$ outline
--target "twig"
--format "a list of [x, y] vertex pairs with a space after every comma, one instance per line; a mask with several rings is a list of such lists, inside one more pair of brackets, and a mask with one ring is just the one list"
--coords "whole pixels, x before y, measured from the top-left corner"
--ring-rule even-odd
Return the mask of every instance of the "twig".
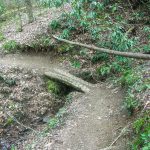
[[123, 128], [118, 136], [119, 137], [115, 137], [117, 138], [111, 143], [109, 147], [113, 146], [117, 141], [124, 133], [127, 128], [132, 124], [130, 122], [128, 125]]
[[112, 150], [112, 148], [116, 148], [116, 146], [113, 146], [117, 141], [124, 133], [127, 128], [132, 124], [130, 122], [128, 125], [123, 128], [118, 136], [119, 137], [116, 137], [114, 141], [107, 147], [103, 149], [99, 149], [102, 150]]
[[100, 48], [93, 45], [89, 45], [77, 42], [70, 41], [65, 39], [60, 38], [54, 35], [52, 35], [52, 37], [60, 41], [74, 45], [76, 45], [81, 46], [86, 48], [95, 50], [100, 51], [104, 53], [107, 53], [112, 55], [116, 55], [132, 58], [141, 59], [150, 60], [150, 55], [148, 54], [136, 53], [128, 52], [124, 52], [112, 50], [103, 48]]

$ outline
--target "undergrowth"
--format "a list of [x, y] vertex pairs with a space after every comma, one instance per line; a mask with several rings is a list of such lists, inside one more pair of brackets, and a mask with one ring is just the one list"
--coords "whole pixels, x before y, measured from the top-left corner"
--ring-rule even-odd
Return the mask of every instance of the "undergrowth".
[[144, 112], [138, 117], [136, 121], [134, 121], [133, 125], [134, 133], [134, 137], [132, 147], [133, 150], [137, 150], [141, 148], [142, 146], [142, 150], [149, 150], [150, 148], [150, 111], [146, 111]]
[[10, 41], [5, 42], [2, 46], [6, 53], [11, 53], [15, 52], [20, 49], [21, 49], [21, 45], [14, 40], [10, 40]]

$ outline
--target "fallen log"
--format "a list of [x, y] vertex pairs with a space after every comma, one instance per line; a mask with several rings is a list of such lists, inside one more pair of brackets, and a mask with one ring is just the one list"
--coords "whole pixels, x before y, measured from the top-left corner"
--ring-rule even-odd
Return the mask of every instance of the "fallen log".
[[108, 49], [102, 48], [97, 47], [93, 45], [89, 45], [77, 42], [70, 41], [65, 39], [60, 38], [54, 35], [52, 35], [53, 38], [63, 42], [68, 43], [70, 44], [79, 46], [84, 47], [90, 49], [96, 50], [101, 52], [106, 53], [113, 55], [117, 55], [126, 57], [139, 59], [150, 60], [150, 55], [148, 54], [137, 53], [127, 52], [122, 52]]
[[48, 72], [45, 72], [45, 76], [46, 76], [51, 79], [56, 80], [69, 86], [79, 91], [81, 91], [87, 93], [90, 91], [90, 86], [92, 86], [91, 84], [79, 78], [74, 76], [67, 72], [59, 69], [53, 69]]

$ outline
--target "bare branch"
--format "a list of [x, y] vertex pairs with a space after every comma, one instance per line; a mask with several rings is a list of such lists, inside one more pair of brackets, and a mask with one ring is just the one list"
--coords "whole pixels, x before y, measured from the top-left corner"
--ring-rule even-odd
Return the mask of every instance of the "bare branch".
[[74, 45], [76, 45], [90, 49], [96, 50], [101, 52], [106, 53], [113, 55], [117, 55], [126, 57], [139, 59], [150, 60], [150, 55], [148, 54], [137, 53], [127, 52], [122, 52], [108, 49], [102, 48], [97, 47], [93, 45], [89, 45], [77, 42], [70, 41], [65, 39], [60, 38], [54, 35], [52, 35], [53, 38], [63, 42], [68, 43]]

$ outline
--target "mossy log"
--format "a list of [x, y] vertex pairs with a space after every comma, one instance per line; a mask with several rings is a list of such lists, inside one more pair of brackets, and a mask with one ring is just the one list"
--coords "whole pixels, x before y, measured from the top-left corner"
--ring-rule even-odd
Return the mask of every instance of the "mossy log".
[[47, 77], [56, 81], [58, 81], [67, 85], [79, 91], [84, 92], [86, 93], [90, 91], [90, 87], [92, 87], [92, 84], [89, 83], [79, 78], [74, 76], [67, 72], [63, 70], [57, 69], [53, 69], [48, 72], [45, 72], [45, 76], [47, 76]]

